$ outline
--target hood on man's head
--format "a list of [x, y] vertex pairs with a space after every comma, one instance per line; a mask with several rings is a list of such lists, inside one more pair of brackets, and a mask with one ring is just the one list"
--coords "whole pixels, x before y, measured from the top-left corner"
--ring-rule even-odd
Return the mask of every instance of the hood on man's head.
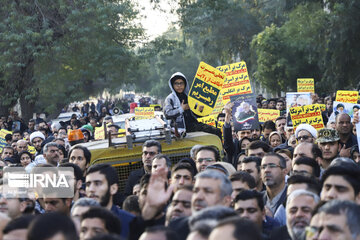
[[180, 75], [175, 75], [177, 76], [172, 77], [170, 80], [172, 86], [173, 86], [175, 81], [178, 79], [182, 79], [184, 82], [186, 87], [187, 82], [185, 78], [184, 77]]
[[188, 82], [186, 77], [185, 76], [185, 75], [180, 72], [177, 72], [175, 73], [170, 77], [169, 81], [169, 85], [170, 89], [174, 92], [174, 88], [173, 87], [174, 82], [176, 79], [180, 79], [184, 80], [185, 84], [184, 94], [188, 94], [189, 90]]

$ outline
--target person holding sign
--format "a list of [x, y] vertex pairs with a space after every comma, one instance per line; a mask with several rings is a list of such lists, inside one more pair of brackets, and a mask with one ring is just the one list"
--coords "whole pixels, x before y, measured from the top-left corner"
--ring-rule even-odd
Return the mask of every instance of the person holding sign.
[[190, 132], [201, 131], [206, 132], [217, 135], [222, 140], [222, 134], [220, 129], [211, 126], [203, 123], [198, 122], [196, 117], [194, 113], [190, 109], [188, 103], [188, 99], [189, 85], [187, 80], [184, 74], [178, 72], [173, 74], [169, 80], [169, 86], [172, 91], [165, 100], [164, 113], [167, 119], [175, 119], [176, 124], [179, 130]]

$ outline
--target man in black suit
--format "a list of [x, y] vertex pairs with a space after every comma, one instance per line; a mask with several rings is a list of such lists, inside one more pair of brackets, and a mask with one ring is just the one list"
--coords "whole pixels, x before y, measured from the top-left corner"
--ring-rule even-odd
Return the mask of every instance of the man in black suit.
[[126, 183], [125, 190], [124, 189], [125, 197], [126, 197], [132, 194], [133, 188], [140, 181], [141, 177], [147, 173], [151, 174], [151, 170], [152, 162], [154, 158], [157, 154], [161, 153], [161, 143], [155, 140], [147, 140], [143, 145], [142, 157], [143, 167], [139, 169], [135, 170], [131, 172]]

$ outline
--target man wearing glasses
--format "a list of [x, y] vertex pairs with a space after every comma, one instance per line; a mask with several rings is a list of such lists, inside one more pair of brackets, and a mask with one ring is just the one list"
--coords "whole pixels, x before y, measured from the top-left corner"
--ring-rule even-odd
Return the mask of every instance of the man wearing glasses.
[[266, 187], [266, 191], [263, 192], [264, 196], [264, 203], [268, 210], [274, 215], [280, 205], [285, 201], [286, 197], [286, 191], [287, 187], [285, 183], [286, 167], [286, 160], [280, 155], [276, 153], [267, 153], [263, 158], [260, 166], [261, 170], [261, 177], [263, 182]]
[[139, 169], [135, 170], [131, 172], [130, 173], [128, 180], [126, 183], [125, 189], [124, 191], [126, 196], [124, 197], [131, 195], [132, 193], [133, 187], [140, 181], [141, 177], [147, 173], [151, 173], [151, 169], [152, 163], [153, 160], [156, 155], [161, 153], [161, 145], [158, 141], [154, 140], [148, 140], [143, 144], [142, 159], [143, 167]]
[[201, 172], [205, 170], [207, 166], [211, 165], [220, 160], [220, 156], [218, 151], [215, 147], [211, 146], [203, 146], [199, 148], [197, 153], [196, 156], [196, 167], [198, 172]]

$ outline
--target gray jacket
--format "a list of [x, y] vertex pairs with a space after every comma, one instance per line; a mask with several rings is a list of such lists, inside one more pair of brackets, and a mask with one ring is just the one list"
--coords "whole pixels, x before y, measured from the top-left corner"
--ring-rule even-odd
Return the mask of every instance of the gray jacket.
[[177, 127], [185, 129], [186, 128], [183, 113], [184, 111], [182, 107], [181, 108], [181, 103], [175, 92], [171, 83], [171, 80], [178, 76], [185, 79], [186, 81], [186, 85], [184, 91], [185, 94], [188, 95], [189, 89], [189, 85], [187, 79], [184, 74], [180, 72], [176, 72], [170, 77], [169, 82], [169, 86], [172, 91], [172, 93], [167, 96], [165, 100], [164, 113], [167, 119], [168, 118], [176, 118]]

